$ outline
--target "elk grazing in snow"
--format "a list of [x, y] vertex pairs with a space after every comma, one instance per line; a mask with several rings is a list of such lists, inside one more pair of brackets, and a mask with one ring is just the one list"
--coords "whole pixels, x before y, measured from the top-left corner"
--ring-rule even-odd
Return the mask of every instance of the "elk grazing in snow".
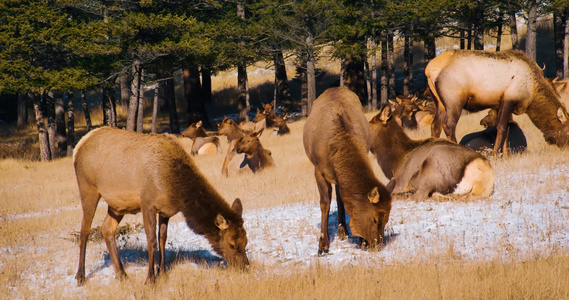
[[[229, 264], [242, 268], [249, 264], [245, 250], [247, 243], [247, 236], [243, 225], [241, 200], [235, 199], [231, 207], [201, 173], [191, 158], [172, 134], [144, 134], [107, 127], [102, 127], [90, 132], [80, 140], [73, 153], [73, 161], [80, 195], [83, 214], [79, 244], [80, 251], [78, 269], [76, 275], [77, 282], [81, 285], [85, 282], [85, 259], [87, 239], [90, 232], [92, 221], [101, 196], [109, 206], [101, 230], [118, 279], [126, 275], [115, 244], [115, 233], [118, 225], [125, 215], [141, 212], [148, 245], [148, 267], [147, 282], [155, 282], [155, 254], [157, 241], [159, 245], [159, 272], [165, 271], [165, 250], [168, 222], [171, 217], [179, 212], [183, 213], [187, 224], [194, 232], [205, 236], [215, 251], [226, 259]], [[158, 224], [158, 238], [155, 230]]]
[[544, 77], [542, 69], [524, 53], [518, 50], [499, 52], [495, 52], [468, 50], [449, 50], [431, 60], [425, 70], [429, 87], [436, 100], [437, 110], [432, 127], [432, 137], [439, 137], [442, 127], [449, 139], [456, 142], [455, 129], [462, 110], [477, 111], [488, 108], [492, 108], [498, 111], [497, 134], [493, 151], [495, 156], [505, 145], [507, 125], [512, 113], [519, 115], [525, 113], [539, 130], [541, 130], [547, 142], [562, 147], [566, 145], [569, 139], [569, 117], [565, 108], [560, 101], [560, 96], [552, 84]]
[[327, 253], [329, 249], [328, 220], [332, 191], [332, 184], [334, 184], [339, 217], [338, 235], [343, 239], [347, 234], [345, 211], [350, 215], [350, 228], [353, 236], [363, 238], [366, 243], [372, 247], [382, 246], [385, 226], [388, 221], [391, 208], [391, 197], [389, 192], [377, 179], [371, 166], [368, 156], [370, 145], [370, 129], [358, 96], [344, 87], [328, 89], [315, 100], [309, 116], [306, 121], [303, 132], [303, 142], [306, 154], [314, 166], [314, 173], [320, 196], [321, 220], [321, 235], [319, 241], [318, 254]]

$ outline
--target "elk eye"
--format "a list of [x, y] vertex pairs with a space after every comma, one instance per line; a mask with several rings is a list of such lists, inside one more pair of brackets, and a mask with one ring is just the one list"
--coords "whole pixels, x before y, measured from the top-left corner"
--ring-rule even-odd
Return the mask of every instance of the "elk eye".
[[377, 224], [378, 223], [378, 219], [374, 218], [373, 219], [374, 224]]
[[230, 248], [230, 249], [235, 250], [235, 245], [233, 244], [229, 244]]

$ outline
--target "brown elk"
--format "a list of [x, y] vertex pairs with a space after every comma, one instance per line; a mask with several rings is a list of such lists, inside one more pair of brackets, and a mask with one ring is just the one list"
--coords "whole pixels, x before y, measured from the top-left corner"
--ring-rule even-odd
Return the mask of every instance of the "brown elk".
[[547, 142], [562, 147], [568, 143], [569, 119], [565, 107], [561, 104], [559, 95], [543, 75], [542, 69], [521, 51], [492, 52], [467, 50], [449, 50], [434, 58], [427, 66], [425, 71], [430, 89], [437, 101], [437, 111], [432, 127], [432, 137], [440, 136], [441, 126], [450, 140], [456, 142], [455, 129], [462, 110], [477, 111], [487, 108], [495, 108], [498, 112], [497, 135], [493, 151], [494, 156], [504, 147], [508, 121], [512, 113], [519, 115], [526, 113], [537, 128], [541, 130]]
[[[466, 134], [460, 141], [459, 144], [463, 145], [480, 152], [485, 152], [494, 148], [494, 144], [497, 136], [497, 129], [496, 127], [498, 119], [498, 112], [494, 109], [490, 109], [487, 116], [485, 116], [480, 122], [480, 124], [487, 128], [481, 131]], [[503, 155], [508, 155], [508, 151], [513, 153], [520, 153], [525, 151], [527, 147], [527, 141], [525, 136], [518, 124], [511, 119], [508, 123], [506, 139], [505, 143], [507, 146], [507, 151]]]
[[277, 116], [275, 118], [274, 125], [274, 129], [276, 133], [276, 135], [283, 135], [290, 134], [290, 129], [287, 124], [286, 122], [287, 116], [287, 114], [283, 114], [285, 115]]
[[251, 170], [254, 173], [266, 168], [274, 166], [274, 162], [272, 156], [271, 151], [264, 148], [261, 144], [259, 138], [262, 133], [262, 129], [260, 132], [254, 132], [247, 134], [240, 138], [236, 140], [234, 144], [235, 152], [238, 154], [245, 154], [245, 158], [240, 165], [247, 165]]
[[218, 125], [218, 134], [226, 136], [229, 144], [227, 152], [222, 167], [222, 175], [226, 176], [233, 176], [239, 174], [247, 173], [251, 173], [252, 171], [249, 166], [246, 162], [246, 156], [244, 153], [238, 154], [235, 149], [235, 145], [237, 140], [245, 136], [244, 132], [242, 131], [233, 119], [226, 117]]
[[395, 100], [389, 100], [390, 104], [393, 108], [393, 118], [404, 128], [413, 129], [417, 129], [418, 125], [415, 115], [418, 111], [418, 108], [415, 102], [418, 96], [417, 94], [410, 97], [402, 97], [396, 96]]
[[[165, 248], [169, 218], [179, 212], [183, 214], [189, 227], [195, 232], [206, 237], [216, 252], [225, 258], [230, 265], [244, 267], [249, 264], [245, 251], [247, 240], [246, 232], [243, 225], [241, 200], [236, 199], [230, 207], [218, 192], [212, 187], [174, 136], [167, 134], [143, 134], [106, 127], [102, 127], [92, 131], [80, 140], [74, 151], [73, 160], [83, 212], [79, 245], [80, 251], [78, 268], [76, 278], [80, 285], [85, 282], [85, 259], [86, 245], [91, 225], [99, 201], [102, 196], [108, 205], [108, 211], [101, 230], [118, 279], [126, 275], [117, 251], [115, 241], [115, 233], [118, 225], [125, 214], [135, 214], [141, 211], [147, 239], [148, 253], [148, 267], [147, 282], [153, 282], [155, 278], [154, 266], [157, 240], [159, 241], [159, 272], [165, 271]], [[157, 215], [159, 231], [158, 239], [156, 235]]]
[[215, 136], [209, 136], [205, 130], [202, 126], [202, 120], [197, 122], [190, 125], [190, 126], [180, 133], [181, 136], [189, 138], [193, 141], [190, 154], [197, 155], [217, 153], [219, 148], [219, 138]]
[[335, 185], [339, 224], [337, 232], [341, 239], [347, 235], [346, 226], [345, 211], [351, 216], [350, 227], [353, 236], [363, 238], [368, 245], [375, 247], [383, 245], [384, 230], [389, 218], [391, 207], [391, 197], [388, 190], [377, 179], [371, 166], [368, 156], [368, 152], [370, 145], [370, 130], [361, 105], [358, 96], [344, 87], [328, 89], [315, 100], [310, 114], [306, 121], [303, 132], [303, 142], [307, 156], [314, 166], [314, 172], [320, 196], [321, 220], [321, 235], [319, 241], [318, 254], [327, 253], [329, 249], [328, 220], [332, 191], [332, 184]]
[[487, 197], [493, 192], [494, 176], [493, 170], [488, 160], [480, 154], [469, 148], [441, 139], [431, 138], [417, 141], [409, 138], [398, 123], [392, 118], [391, 109], [388, 104], [370, 121], [371, 135], [371, 152], [376, 156], [377, 161], [386, 177], [393, 180], [388, 184], [388, 189], [392, 190], [392, 195], [408, 193], [413, 193], [411, 198], [418, 201], [426, 199], [434, 192], [445, 194], [451, 193], [472, 198]]

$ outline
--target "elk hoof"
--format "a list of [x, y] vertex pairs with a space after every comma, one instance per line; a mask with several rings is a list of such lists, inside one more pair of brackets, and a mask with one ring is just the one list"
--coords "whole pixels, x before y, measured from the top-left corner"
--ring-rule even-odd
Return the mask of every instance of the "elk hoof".
[[346, 230], [344, 226], [340, 225], [339, 224], [337, 232], [340, 239], [342, 240], [346, 239], [347, 235], [348, 235]]
[[77, 286], [81, 286], [85, 285], [86, 281], [85, 275], [83, 274], [77, 274], [75, 277], [77, 281]]
[[321, 256], [322, 256], [328, 253], [329, 251], [329, 249], [327, 248], [323, 248], [325, 249], [320, 248], [318, 251], [318, 255]]

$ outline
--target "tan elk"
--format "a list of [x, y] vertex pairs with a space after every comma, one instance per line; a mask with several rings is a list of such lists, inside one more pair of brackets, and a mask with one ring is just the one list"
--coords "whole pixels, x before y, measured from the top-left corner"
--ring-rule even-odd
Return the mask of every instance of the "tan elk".
[[418, 201], [426, 199], [435, 192], [442, 194], [453, 194], [470, 198], [488, 197], [493, 192], [494, 178], [494, 172], [488, 160], [480, 154], [471, 149], [443, 139], [431, 138], [417, 141], [409, 138], [398, 123], [392, 118], [391, 109], [388, 104], [370, 121], [371, 139], [371, 152], [376, 156], [377, 161], [386, 177], [393, 180], [387, 185], [394, 195], [412, 193], [411, 199]]
[[195, 155], [210, 154], [217, 153], [219, 148], [219, 138], [215, 136], [209, 136], [205, 130], [202, 126], [202, 121], [199, 121], [190, 125], [190, 126], [180, 133], [181, 136], [189, 138], [193, 141], [190, 154]]
[[370, 247], [378, 247], [383, 245], [384, 231], [391, 209], [391, 197], [389, 192], [377, 179], [371, 166], [368, 155], [371, 137], [368, 123], [357, 95], [344, 87], [328, 89], [317, 98], [307, 119], [303, 131], [303, 143], [307, 156], [314, 166], [314, 172], [320, 196], [321, 220], [321, 235], [319, 241], [318, 254], [327, 253], [329, 248], [328, 220], [332, 191], [332, 184], [335, 185], [335, 193], [338, 206], [338, 235], [343, 239], [347, 234], [345, 211], [350, 217], [350, 228], [353, 236], [363, 238]]
[[390, 104], [393, 109], [393, 117], [403, 128], [412, 129], [417, 129], [418, 125], [415, 115], [418, 112], [418, 108], [415, 102], [418, 96], [419, 95], [415, 94], [410, 97], [404, 97], [396, 96], [394, 100], [389, 100]]
[[283, 114], [285, 115], [277, 116], [275, 117], [274, 126], [274, 132], [275, 130], [277, 136], [280, 136], [290, 134], [290, 129], [287, 124], [286, 120], [287, 118], [287, 114]]
[[442, 127], [449, 139], [456, 142], [455, 129], [463, 108], [469, 111], [477, 111], [488, 108], [492, 108], [498, 110], [497, 135], [493, 151], [494, 156], [504, 147], [507, 125], [512, 113], [519, 115], [523, 113], [527, 114], [536, 127], [541, 130], [547, 142], [562, 147], [568, 143], [569, 121], [568, 114], [552, 84], [543, 75], [543, 70], [523, 52], [517, 50], [501, 52], [495, 52], [464, 50], [449, 50], [434, 58], [427, 66], [425, 70], [429, 87], [437, 102], [437, 110], [432, 128], [432, 137], [439, 137]]
[[[81, 224], [79, 264], [76, 276], [79, 285], [85, 282], [85, 257], [87, 240], [94, 215], [101, 197], [105, 200], [108, 206], [107, 214], [101, 228], [117, 277], [122, 279], [126, 274], [115, 245], [115, 233], [118, 225], [125, 214], [135, 214], [141, 212], [147, 239], [148, 253], [148, 264], [147, 282], [153, 282], [155, 278], [155, 254], [157, 243], [159, 243], [159, 272], [165, 271], [165, 248], [169, 218], [181, 211], [187, 224], [194, 232], [205, 236], [216, 252], [226, 259], [229, 264], [242, 268], [249, 264], [245, 250], [247, 243], [247, 236], [243, 225], [241, 200], [235, 199], [231, 207], [201, 173], [191, 158], [178, 142], [175, 136], [168, 134], [144, 134], [107, 127], [102, 127], [92, 131], [82, 138], [74, 150], [73, 160], [81, 201], [83, 216]], [[156, 231], [157, 224], [159, 229], [157, 238]]]
[[221, 172], [226, 177], [239, 174], [252, 173], [252, 170], [246, 162], [246, 155], [243, 153], [237, 153], [235, 147], [237, 140], [245, 136], [244, 132], [242, 130], [233, 119], [226, 117], [218, 125], [218, 134], [227, 136], [228, 146], [227, 153], [224, 159]]
[[235, 152], [238, 154], [245, 154], [245, 158], [241, 164], [249, 167], [253, 173], [260, 171], [260, 170], [274, 166], [274, 161], [270, 150], [263, 148], [259, 139], [260, 135], [262, 134], [262, 130], [259, 132], [254, 132], [247, 134], [240, 138], [236, 140], [234, 144]]

